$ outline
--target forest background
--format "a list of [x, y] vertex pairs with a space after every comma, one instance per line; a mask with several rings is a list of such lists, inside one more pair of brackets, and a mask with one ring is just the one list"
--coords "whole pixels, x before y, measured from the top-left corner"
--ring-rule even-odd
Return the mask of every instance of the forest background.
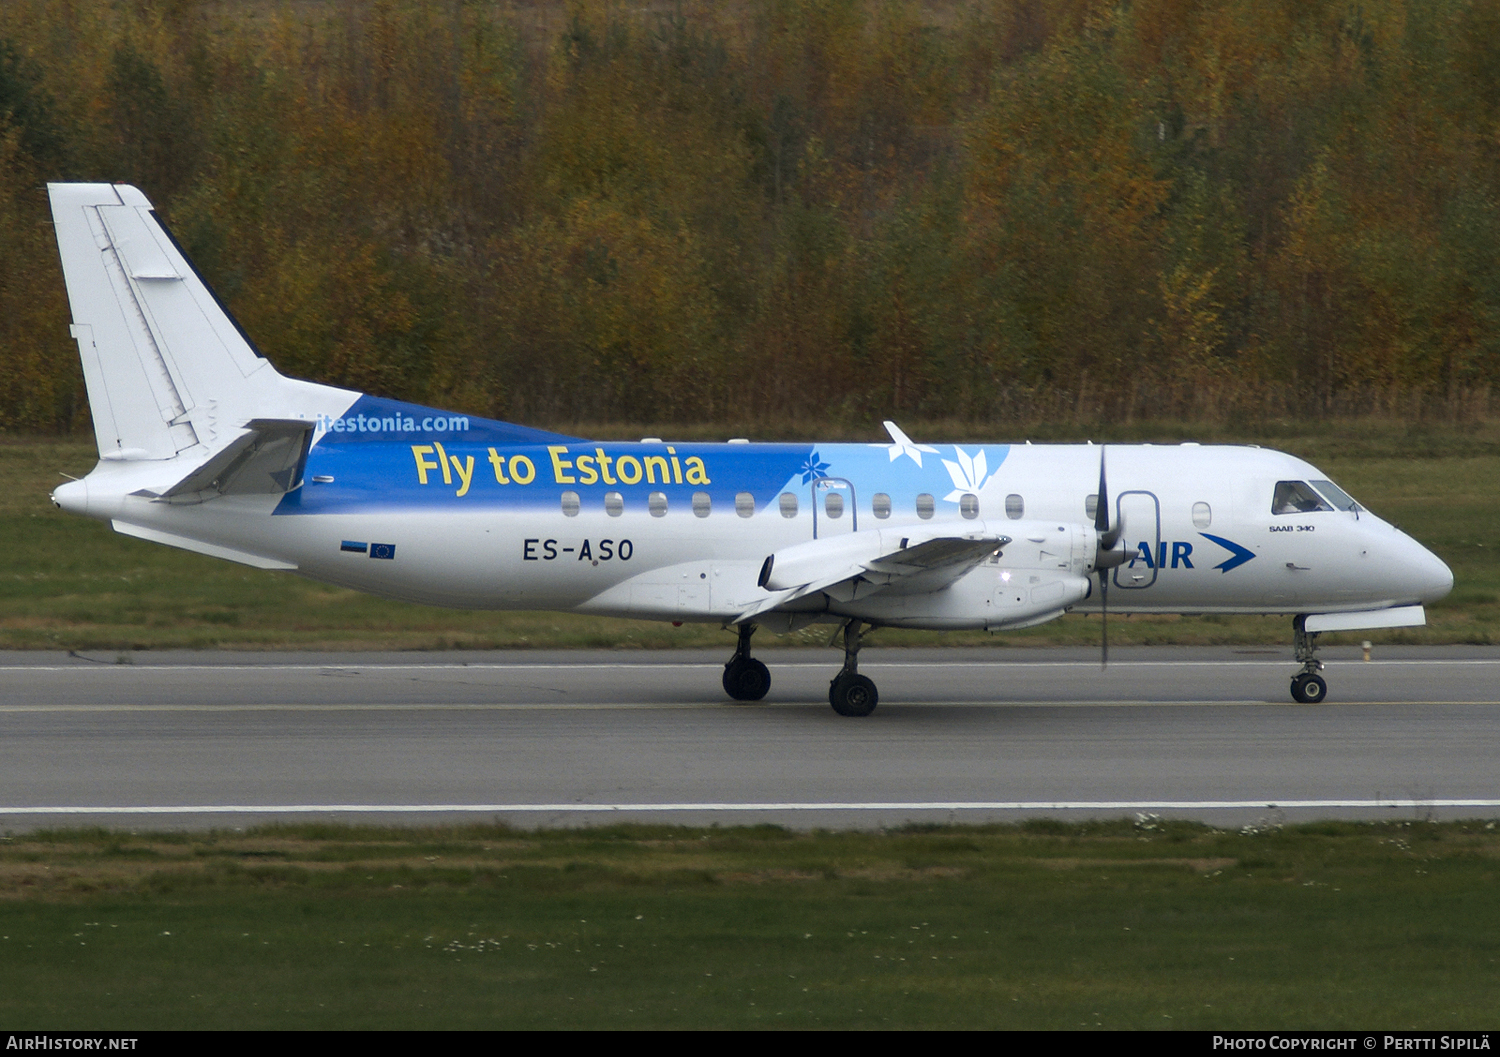
[[1500, 366], [1500, 2], [1401, 0], [1008, 0], [908, 3], [820, 0], [529, 3], [458, 0], [4, 0], [0, 5], [0, 432], [61, 434], [87, 428], [87, 411], [45, 199], [46, 180], [120, 180], [140, 186], [250, 333], [283, 372], [380, 394], [545, 426], [621, 422], [867, 425], [887, 416], [993, 425], [1122, 423], [1145, 417], [1208, 422], [1363, 415], [1444, 421], [1488, 419]]

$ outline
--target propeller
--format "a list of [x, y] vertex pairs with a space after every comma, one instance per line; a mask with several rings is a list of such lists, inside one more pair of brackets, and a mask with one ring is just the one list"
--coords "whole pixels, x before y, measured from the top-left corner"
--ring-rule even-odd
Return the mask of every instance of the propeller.
[[1098, 536], [1095, 569], [1099, 577], [1101, 601], [1101, 668], [1107, 668], [1108, 658], [1108, 635], [1107, 630], [1109, 570], [1123, 563], [1126, 556], [1124, 552], [1114, 550], [1123, 532], [1123, 520], [1118, 521], [1112, 529], [1109, 524], [1109, 504], [1106, 475], [1105, 447], [1101, 444], [1098, 492], [1094, 526]]

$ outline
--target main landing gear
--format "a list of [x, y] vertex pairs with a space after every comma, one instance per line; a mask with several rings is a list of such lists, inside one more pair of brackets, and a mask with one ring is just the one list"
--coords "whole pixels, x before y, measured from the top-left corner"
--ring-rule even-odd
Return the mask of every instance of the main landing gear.
[[1321, 702], [1327, 695], [1327, 683], [1319, 673], [1325, 666], [1316, 657], [1318, 633], [1305, 631], [1305, 615], [1298, 615], [1293, 620], [1295, 659], [1302, 663], [1302, 670], [1291, 679], [1291, 696], [1299, 703], [1312, 704]]
[[[829, 692], [830, 704], [839, 715], [862, 718], [872, 713], [878, 702], [878, 692], [872, 680], [857, 673], [857, 660], [863, 631], [861, 620], [851, 620], [843, 625], [845, 663], [839, 674], [831, 681]], [[727, 695], [738, 701], [758, 701], [765, 697], [770, 687], [770, 673], [765, 665], [751, 656], [751, 639], [756, 629], [755, 624], [739, 625], [737, 649], [724, 668], [723, 685]]]
[[739, 625], [737, 650], [725, 666], [723, 677], [723, 687], [729, 696], [738, 701], [758, 701], [765, 697], [769, 689], [771, 680], [769, 670], [765, 664], [751, 657], [750, 647], [751, 637], [757, 628], [754, 624]]
[[843, 668], [830, 684], [829, 699], [834, 710], [842, 716], [855, 717], [867, 716], [873, 712], [878, 702], [878, 692], [873, 681], [857, 673], [857, 658], [861, 643], [861, 621], [852, 618], [843, 628], [844, 636], [845, 660]]

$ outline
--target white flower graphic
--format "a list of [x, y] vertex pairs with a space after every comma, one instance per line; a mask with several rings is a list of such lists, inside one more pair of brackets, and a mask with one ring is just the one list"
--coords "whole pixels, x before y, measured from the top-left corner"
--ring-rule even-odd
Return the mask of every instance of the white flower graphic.
[[957, 462], [945, 459], [941, 461], [951, 477], [955, 489], [943, 498], [946, 502], [958, 502], [965, 493], [978, 493], [983, 487], [989, 477], [986, 454], [982, 447], [972, 458], [959, 447], [954, 446]]

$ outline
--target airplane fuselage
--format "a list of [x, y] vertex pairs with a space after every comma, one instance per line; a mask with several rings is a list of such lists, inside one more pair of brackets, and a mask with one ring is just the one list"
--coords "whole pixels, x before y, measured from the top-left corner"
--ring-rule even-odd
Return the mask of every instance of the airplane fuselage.
[[[730, 621], [766, 592], [755, 580], [766, 557], [795, 545], [859, 532], [903, 536], [944, 524], [958, 531], [1010, 537], [1000, 554], [949, 586], [945, 604], [908, 607], [881, 620], [879, 607], [823, 598], [791, 608], [890, 623], [958, 627], [1008, 626], [1001, 595], [1039, 583], [1053, 572], [1088, 578], [1100, 449], [1094, 445], [928, 445], [903, 451], [898, 444], [719, 444], [572, 440], [540, 444], [487, 435], [487, 423], [459, 416], [423, 431], [421, 409], [363, 398], [364, 412], [319, 418], [300, 487], [279, 495], [226, 495], [209, 502], [165, 502], [128, 494], [130, 468], [120, 466], [121, 489], [108, 496], [109, 463], [91, 476], [87, 514], [214, 544], [320, 580], [415, 602], [472, 608], [573, 610], [696, 621]], [[1326, 480], [1325, 475], [1300, 459], [1264, 448], [1186, 445], [1109, 445], [1111, 518], [1123, 522], [1124, 561], [1110, 572], [1111, 608], [1121, 612], [1270, 613], [1374, 609], [1433, 600], [1452, 584], [1447, 568], [1412, 538], [1363, 509], [1273, 513], [1277, 483]], [[413, 423], [413, 430], [333, 430], [334, 422]], [[1097, 591], [1065, 608], [1097, 609]]]
[[919, 444], [888, 421], [889, 444], [597, 442], [280, 376], [218, 301], [139, 190], [121, 184], [52, 184], [49, 195], [100, 458], [93, 473], [55, 489], [56, 504], [147, 540], [406, 600], [454, 607], [562, 610], [733, 626], [740, 637], [723, 679], [731, 698], [758, 701], [770, 688], [769, 672], [749, 651], [756, 627], [786, 632], [815, 620], [843, 625], [845, 666], [830, 686], [830, 704], [843, 715], [868, 715], [877, 701], [875, 685], [856, 670], [864, 626], [1008, 629], [1041, 623], [1073, 610], [1291, 614], [1300, 672], [1292, 696], [1314, 702], [1326, 692], [1314, 640], [1324, 630], [1410, 626], [1426, 621], [1420, 604], [1444, 597], [1453, 582], [1448, 568], [1416, 541], [1365, 511], [1314, 467], [1289, 455], [1250, 447], [1111, 445], [1094, 445]]

